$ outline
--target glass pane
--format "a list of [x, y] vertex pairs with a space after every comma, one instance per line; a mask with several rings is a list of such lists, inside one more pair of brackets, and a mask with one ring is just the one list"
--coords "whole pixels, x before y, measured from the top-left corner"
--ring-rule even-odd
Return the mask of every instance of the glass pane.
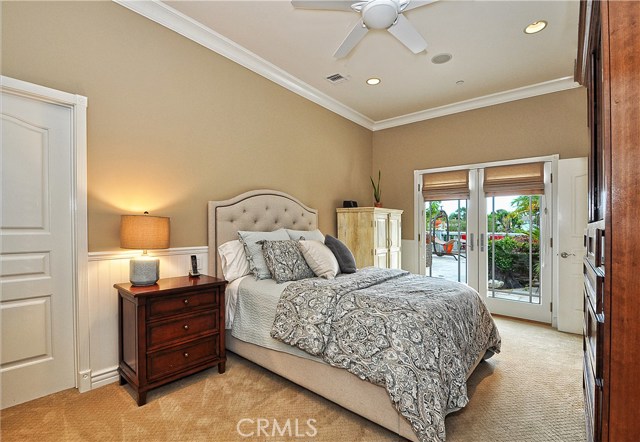
[[425, 235], [426, 241], [426, 259], [427, 275], [467, 283], [467, 259], [466, 252], [467, 230], [467, 200], [450, 200], [448, 201], [425, 201], [425, 209], [426, 225], [427, 231]]
[[488, 296], [497, 298], [534, 304], [540, 304], [540, 246], [539, 242], [540, 234], [540, 195], [518, 195], [505, 197], [487, 197], [487, 210]]

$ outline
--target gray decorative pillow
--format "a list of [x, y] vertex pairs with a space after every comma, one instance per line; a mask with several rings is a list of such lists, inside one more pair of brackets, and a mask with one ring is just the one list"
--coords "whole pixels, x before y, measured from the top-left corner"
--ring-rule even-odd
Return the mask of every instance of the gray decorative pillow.
[[257, 279], [271, 279], [271, 274], [263, 257], [262, 246], [259, 242], [265, 240], [286, 240], [290, 238], [284, 228], [270, 232], [246, 231], [238, 231], [239, 240], [243, 244], [251, 272], [255, 275]]
[[314, 273], [306, 262], [298, 246], [298, 241], [294, 240], [282, 240], [270, 241], [261, 241], [264, 259], [273, 279], [278, 283], [289, 281], [296, 281], [302, 279], [315, 277]]
[[329, 235], [325, 235], [325, 244], [333, 253], [337, 260], [342, 273], [355, 273], [357, 269], [355, 259], [352, 253], [346, 245], [339, 240]]

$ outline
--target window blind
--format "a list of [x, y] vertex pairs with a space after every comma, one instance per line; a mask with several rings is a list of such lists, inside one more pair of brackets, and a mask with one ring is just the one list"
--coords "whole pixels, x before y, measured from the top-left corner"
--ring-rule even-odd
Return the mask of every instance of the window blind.
[[469, 183], [469, 171], [465, 169], [459, 170], [426, 174], [423, 175], [422, 193], [425, 201], [454, 200], [465, 200], [470, 198]]
[[483, 189], [486, 196], [528, 195], [544, 194], [544, 163], [532, 163], [508, 165], [504, 166], [489, 167], [484, 169], [484, 176]]

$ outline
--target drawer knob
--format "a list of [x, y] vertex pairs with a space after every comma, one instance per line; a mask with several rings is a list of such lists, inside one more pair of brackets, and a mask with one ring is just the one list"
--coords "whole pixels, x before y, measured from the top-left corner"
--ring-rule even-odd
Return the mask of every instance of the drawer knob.
[[184, 299], [184, 303], [185, 305], [189, 304], [189, 300], [188, 299]]
[[188, 358], [189, 357], [189, 353], [187, 352], [185, 352], [184, 355], [185, 358]]
[[184, 330], [188, 330], [189, 328], [188, 324], [186, 324], [183, 326]]

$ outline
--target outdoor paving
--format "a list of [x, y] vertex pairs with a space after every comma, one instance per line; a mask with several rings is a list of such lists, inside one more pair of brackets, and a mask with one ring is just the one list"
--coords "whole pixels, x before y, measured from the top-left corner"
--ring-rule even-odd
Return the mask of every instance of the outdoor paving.
[[[467, 282], [466, 271], [466, 258], [463, 256], [460, 257], [460, 261], [456, 260], [454, 256], [438, 256], [434, 254], [433, 256], [431, 269], [427, 268], [427, 275], [438, 277], [453, 281]], [[458, 271], [460, 267], [460, 279], [458, 279]]]
[[[467, 283], [466, 266], [466, 257], [460, 256], [458, 261], [452, 256], [438, 256], [434, 254], [432, 260], [432, 267], [426, 269], [426, 274], [430, 276], [442, 278], [452, 281]], [[515, 289], [507, 291], [496, 291], [496, 297], [518, 301], [526, 302], [539, 303], [539, 288], [535, 287], [530, 301], [527, 289]]]

